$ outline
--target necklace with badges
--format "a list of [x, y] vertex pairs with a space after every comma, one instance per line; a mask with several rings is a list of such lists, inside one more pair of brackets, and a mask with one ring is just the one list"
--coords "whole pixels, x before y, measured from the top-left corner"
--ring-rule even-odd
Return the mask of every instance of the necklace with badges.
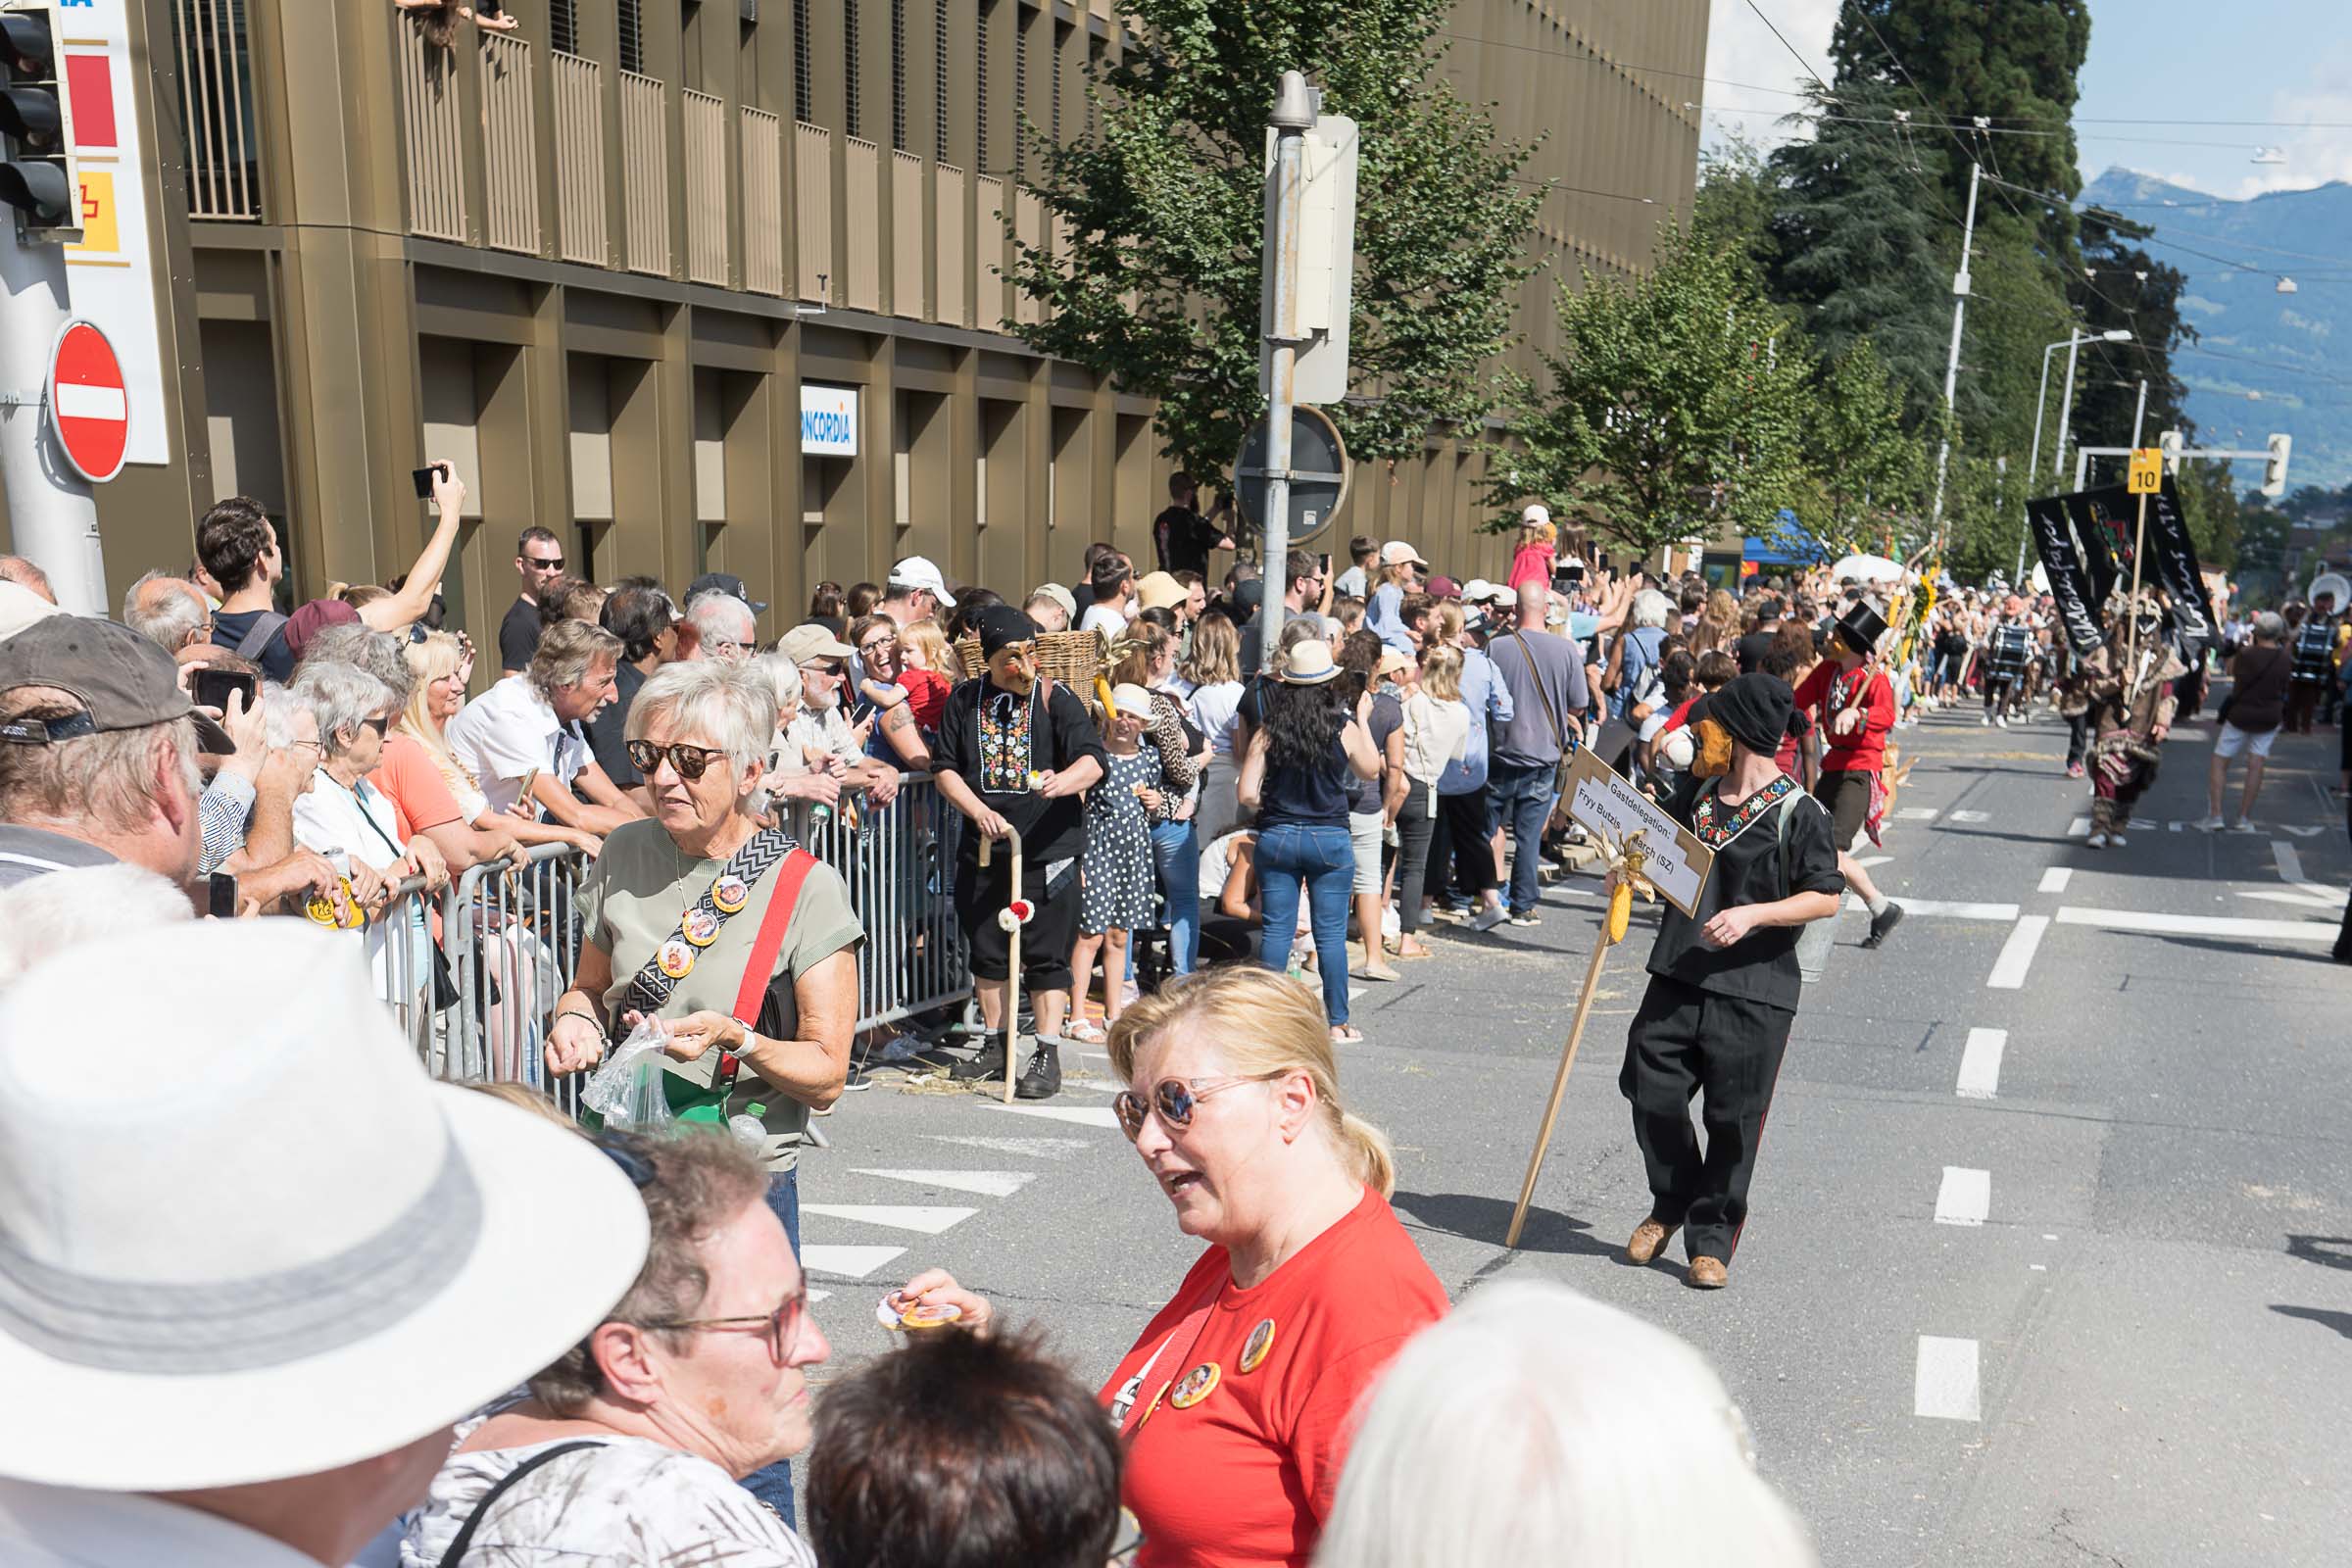
[[676, 929], [658, 946], [653, 956], [630, 981], [625, 1005], [651, 1015], [666, 1004], [676, 985], [692, 973], [703, 952], [715, 944], [727, 920], [748, 906], [753, 886], [796, 846], [796, 841], [778, 828], [760, 831], [731, 857], [709, 887], [682, 911]]

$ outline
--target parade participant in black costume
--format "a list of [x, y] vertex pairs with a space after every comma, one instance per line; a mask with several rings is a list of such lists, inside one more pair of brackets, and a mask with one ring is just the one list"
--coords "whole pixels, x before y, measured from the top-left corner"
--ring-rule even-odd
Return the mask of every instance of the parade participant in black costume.
[[2089, 848], [2123, 847], [2133, 805], [2155, 782], [2164, 740], [2178, 709], [2175, 683], [2187, 671], [2173, 639], [2170, 616], [2157, 590], [2141, 589], [2134, 615], [2131, 600], [2119, 594], [2111, 617], [2108, 642], [2082, 662], [2080, 685], [2087, 701], [2087, 722], [2092, 735], [2090, 770], [2094, 793]]
[[958, 1080], [1001, 1076], [1005, 1068], [1006, 1031], [1018, 1022], [1019, 980], [1009, 975], [1008, 935], [997, 918], [1012, 899], [1009, 852], [1000, 847], [985, 869], [978, 862], [979, 843], [1018, 831], [1024, 863], [1021, 895], [1034, 911], [1023, 931], [1021, 960], [1037, 1016], [1039, 1043], [1015, 1092], [1026, 1100], [1057, 1094], [1061, 1076], [1058, 1046], [1072, 983], [1070, 965], [1080, 903], [1079, 866], [1087, 836], [1082, 794], [1104, 776], [1104, 754], [1097, 727], [1083, 702], [1066, 686], [1039, 680], [1034, 661], [1035, 621], [1002, 604], [986, 608], [973, 619], [987, 669], [953, 689], [943, 710], [933, 767], [942, 795], [970, 821], [957, 855], [954, 898], [988, 1033], [981, 1054], [951, 1069]]
[[[1738, 677], [1691, 708], [1699, 755], [1665, 808], [1715, 853], [1695, 915], [1667, 906], [1648, 964], [1649, 984], [1630, 1029], [1620, 1088], [1629, 1102], [1652, 1196], [1652, 1209], [1627, 1243], [1628, 1260], [1646, 1264], [1679, 1229], [1685, 1229], [1690, 1286], [1721, 1288], [1747, 1212], [1746, 1197], [1766, 1116], [1801, 989], [1795, 938], [1804, 923], [1836, 915], [1843, 889], [1829, 812], [1779, 768], [1776, 759], [1793, 708], [1788, 685], [1760, 672]], [[1690, 1102], [1702, 1094], [1703, 1153], [1690, 1118]]]

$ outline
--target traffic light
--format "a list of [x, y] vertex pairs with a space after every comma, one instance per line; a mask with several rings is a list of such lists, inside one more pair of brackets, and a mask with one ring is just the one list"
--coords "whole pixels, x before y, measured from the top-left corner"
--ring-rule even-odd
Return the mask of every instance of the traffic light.
[[21, 233], [27, 238], [78, 241], [81, 236], [78, 175], [73, 154], [72, 120], [56, 8], [46, 0], [0, 0], [0, 202], [17, 210]]
[[2277, 498], [2285, 494], [2287, 469], [2291, 445], [2291, 435], [2274, 432], [2269, 438], [2268, 447], [2269, 452], [2261, 493], [2267, 497]]
[[2158, 445], [2162, 463], [2162, 471], [2169, 475], [2178, 475], [2184, 443], [2182, 433], [2178, 430], [2167, 430], [2160, 434]]

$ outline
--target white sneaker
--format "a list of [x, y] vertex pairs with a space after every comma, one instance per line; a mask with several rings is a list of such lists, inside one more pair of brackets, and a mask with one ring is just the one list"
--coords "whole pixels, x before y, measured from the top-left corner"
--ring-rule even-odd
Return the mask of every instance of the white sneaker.
[[2113, 847], [2124, 847], [2128, 842], [2126, 835], [2120, 831], [2111, 831], [2108, 836], [2109, 842]]
[[2009, 727], [2009, 716], [2005, 713], [1999, 716], [1996, 721], [1997, 726], [2005, 729]]
[[2207, 816], [2196, 821], [2193, 825], [2197, 831], [2209, 833], [2221, 830], [2225, 824], [2223, 818], [2217, 814]]
[[1981, 716], [1981, 727], [1990, 727], [1992, 721], [1990, 713], [1985, 713]]
[[2252, 835], [2258, 834], [2263, 831], [2249, 819], [2243, 819], [2230, 826], [2229, 831], [2235, 834]]
[[1491, 906], [1481, 909], [1470, 921], [1470, 928], [1476, 932], [1484, 933], [1502, 925], [1509, 919], [1508, 911], [1500, 906]]
[[2089, 848], [2102, 850], [2108, 847], [2109, 841], [2109, 835], [2104, 832], [2094, 831], [2088, 836], [2086, 843]]

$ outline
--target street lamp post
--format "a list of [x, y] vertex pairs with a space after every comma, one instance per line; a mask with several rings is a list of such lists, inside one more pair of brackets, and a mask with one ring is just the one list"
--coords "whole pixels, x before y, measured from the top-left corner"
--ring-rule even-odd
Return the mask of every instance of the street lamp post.
[[[2029, 490], [2038, 477], [2039, 462], [2039, 444], [2044, 418], [2051, 355], [2062, 346], [2069, 351], [2069, 366], [2062, 407], [2066, 412], [2062, 416], [2057, 445], [2052, 458], [2053, 477], [2061, 470], [2065, 433], [2070, 422], [2077, 354], [2081, 345], [2095, 341], [2121, 343], [2132, 340], [2130, 331], [2121, 328], [2093, 334], [2072, 333], [2068, 339], [2045, 346], [2036, 405], [2036, 416], [2029, 472]], [[2027, 539], [2021, 535], [2014, 579], [2022, 581]]]

